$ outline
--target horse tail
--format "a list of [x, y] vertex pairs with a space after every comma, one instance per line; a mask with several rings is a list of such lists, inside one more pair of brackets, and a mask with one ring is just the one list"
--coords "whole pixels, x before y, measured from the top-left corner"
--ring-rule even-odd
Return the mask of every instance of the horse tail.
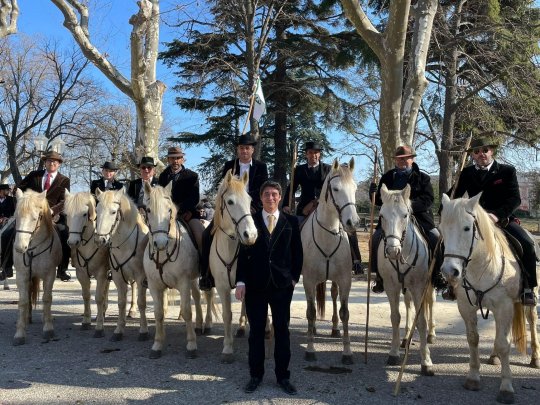
[[512, 325], [512, 331], [513, 341], [516, 348], [521, 354], [526, 354], [527, 348], [527, 335], [525, 322], [524, 307], [519, 301], [514, 304], [514, 313]]
[[317, 285], [316, 289], [316, 293], [317, 311], [320, 319], [324, 319], [325, 315], [325, 308], [326, 282], [322, 282]]
[[37, 303], [39, 298], [40, 287], [40, 283], [39, 278], [35, 277], [31, 279], [30, 293], [31, 305], [33, 305], [34, 309], [37, 307]]

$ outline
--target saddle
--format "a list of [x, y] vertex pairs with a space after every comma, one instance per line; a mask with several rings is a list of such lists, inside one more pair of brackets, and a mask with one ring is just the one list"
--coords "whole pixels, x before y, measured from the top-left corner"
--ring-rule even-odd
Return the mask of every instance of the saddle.
[[196, 248], [199, 253], [201, 251], [201, 247], [198, 244], [196, 240], [193, 232], [191, 228], [187, 222], [183, 219], [179, 217], [178, 216], [178, 220], [181, 224], [186, 230], [193, 244]]
[[522, 283], [521, 289], [525, 288], [525, 284], [527, 284], [527, 273], [521, 259], [523, 255], [523, 248], [520, 242], [513, 236], [504, 228], [500, 227], [504, 234], [509, 244], [509, 246], [513, 253], [519, 266], [521, 273], [521, 285]]

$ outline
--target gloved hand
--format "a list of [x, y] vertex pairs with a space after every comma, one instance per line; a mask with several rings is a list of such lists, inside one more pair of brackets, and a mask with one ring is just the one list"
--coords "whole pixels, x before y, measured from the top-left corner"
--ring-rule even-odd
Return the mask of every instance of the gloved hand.
[[372, 194], [377, 192], [377, 184], [373, 182], [372, 182], [369, 187], [369, 194]]

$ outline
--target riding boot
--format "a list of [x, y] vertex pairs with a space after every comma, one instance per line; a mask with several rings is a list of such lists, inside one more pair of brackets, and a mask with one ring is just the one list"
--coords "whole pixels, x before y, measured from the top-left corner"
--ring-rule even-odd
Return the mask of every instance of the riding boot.
[[200, 261], [200, 265], [199, 269], [200, 273], [199, 286], [200, 290], [207, 291], [211, 290], [215, 285], [214, 280], [209, 268], [209, 261], [210, 251], [213, 239], [213, 234], [212, 236], [211, 230], [213, 226], [213, 220], [208, 227], [204, 231], [202, 235], [202, 249]]
[[384, 285], [382, 277], [378, 274], [380, 273], [376, 273], [376, 277], [375, 282], [372, 286], [371, 289], [373, 293], [377, 293], [378, 294], [384, 292]]
[[71, 247], [67, 244], [67, 240], [69, 236], [69, 232], [67, 227], [61, 219], [56, 225], [56, 229], [58, 233], [60, 239], [62, 250], [62, 263], [58, 266], [56, 278], [58, 278], [64, 281], [68, 281], [71, 279], [71, 275], [67, 271], [71, 254]]
[[442, 246], [437, 247], [438, 236], [430, 232], [428, 233], [429, 245], [433, 255], [432, 260], [434, 261], [433, 270], [431, 275], [431, 279], [433, 287], [438, 291], [442, 291], [446, 289], [448, 285], [442, 274], [441, 269], [443, 259]]
[[1, 238], [1, 262], [0, 281], [3, 281], [7, 278], [13, 277], [13, 244], [15, 237], [15, 223], [13, 222], [9, 227], [4, 229]]
[[350, 248], [353, 265], [352, 272], [356, 275], [360, 275], [364, 273], [361, 263], [361, 255], [359, 247], [358, 237], [357, 236], [356, 231], [348, 233], [349, 244]]
[[376, 275], [375, 283], [372, 285], [371, 290], [375, 293], [380, 293], [384, 292], [384, 287], [383, 280], [378, 271], [378, 264], [377, 253], [380, 242], [382, 238], [382, 232], [380, 228], [377, 228], [373, 234], [370, 244], [370, 257], [371, 273]]

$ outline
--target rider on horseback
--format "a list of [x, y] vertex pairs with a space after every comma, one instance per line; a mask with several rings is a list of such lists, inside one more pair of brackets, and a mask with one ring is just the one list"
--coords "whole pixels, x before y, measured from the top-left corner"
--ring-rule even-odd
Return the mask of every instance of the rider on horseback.
[[[433, 189], [431, 184], [429, 175], [421, 171], [415, 161], [416, 154], [413, 148], [406, 145], [397, 147], [395, 155], [395, 167], [384, 174], [378, 186], [374, 183], [371, 183], [369, 191], [371, 197], [372, 193], [376, 193], [375, 200], [376, 205], [381, 206], [382, 204], [380, 189], [383, 183], [387, 186], [388, 190], [403, 190], [408, 183], [411, 187], [410, 200], [414, 217], [426, 236], [430, 249], [434, 250], [440, 234], [435, 226], [432, 210], [431, 211], [434, 199]], [[377, 266], [377, 253], [378, 247], [383, 235], [380, 222], [379, 222], [371, 240], [370, 254], [372, 267], [371, 271], [377, 274], [375, 283], [372, 287], [373, 293], [382, 293], [384, 290], [383, 280], [378, 273]], [[432, 278], [434, 285], [437, 289], [442, 289], [446, 287], [446, 283], [440, 274], [439, 266], [436, 266]]]

